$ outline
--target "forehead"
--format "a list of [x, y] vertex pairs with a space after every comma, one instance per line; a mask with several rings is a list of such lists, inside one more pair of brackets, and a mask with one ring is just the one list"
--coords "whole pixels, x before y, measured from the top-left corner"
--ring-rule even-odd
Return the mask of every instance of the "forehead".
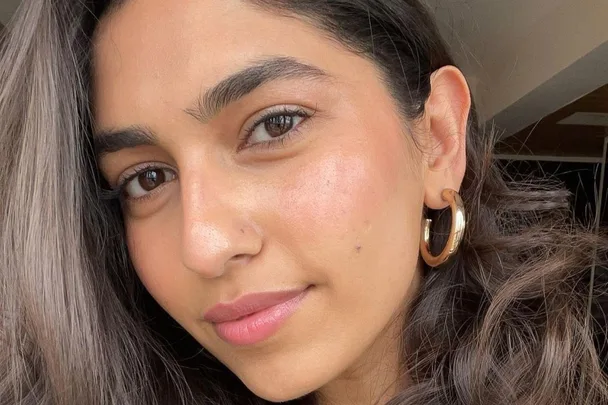
[[[356, 81], [364, 60], [351, 53], [313, 26], [298, 19], [279, 16], [242, 1], [230, 0], [130, 0], [102, 19], [94, 38], [93, 61], [93, 83], [95, 112], [98, 121], [103, 119], [108, 105], [112, 105], [112, 119], [119, 118], [121, 110], [130, 114], [127, 124], [132, 124], [135, 111], [157, 106], [187, 108], [202, 90], [216, 84], [229, 74], [246, 66], [253, 60], [270, 56], [290, 56], [309, 64], [319, 66], [334, 76], [347, 79], [350, 73]], [[122, 109], [116, 103], [124, 105]]]
[[[94, 53], [96, 66], [120, 68], [125, 66], [125, 62], [132, 60], [150, 64], [139, 66], [143, 69], [156, 69], [160, 75], [162, 67], [183, 66], [189, 62], [194, 63], [193, 54], [199, 52], [207, 59], [214, 59], [221, 47], [230, 42], [234, 45], [239, 45], [234, 41], [248, 32], [252, 33], [251, 23], [255, 20], [257, 26], [264, 24], [265, 14], [255, 11], [245, 3], [232, 0], [215, 1], [203, 0], [130, 0], [123, 3], [102, 19], [96, 31], [94, 39]], [[190, 60], [183, 59], [189, 55]]]

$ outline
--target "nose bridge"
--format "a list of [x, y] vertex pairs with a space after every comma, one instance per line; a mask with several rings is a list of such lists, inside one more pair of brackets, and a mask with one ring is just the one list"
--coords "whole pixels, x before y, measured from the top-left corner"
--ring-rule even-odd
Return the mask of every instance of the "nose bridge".
[[184, 173], [180, 178], [182, 213], [182, 260], [186, 268], [196, 272], [205, 277], [210, 278], [219, 277], [226, 271], [229, 264], [241, 263], [245, 259], [258, 253], [261, 248], [261, 237], [248, 212], [243, 211], [243, 204], [239, 204], [239, 196], [234, 183], [229, 175], [207, 171], [206, 173], [194, 172]]

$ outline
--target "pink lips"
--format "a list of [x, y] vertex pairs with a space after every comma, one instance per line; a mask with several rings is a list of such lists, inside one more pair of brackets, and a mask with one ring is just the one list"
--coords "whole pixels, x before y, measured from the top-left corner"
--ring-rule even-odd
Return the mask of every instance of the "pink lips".
[[309, 289], [277, 292], [252, 294], [244, 296], [229, 304], [219, 303], [204, 314], [204, 320], [212, 323], [216, 332], [220, 338], [228, 343], [239, 346], [255, 344], [265, 340], [275, 333], [286, 320], [296, 311]]

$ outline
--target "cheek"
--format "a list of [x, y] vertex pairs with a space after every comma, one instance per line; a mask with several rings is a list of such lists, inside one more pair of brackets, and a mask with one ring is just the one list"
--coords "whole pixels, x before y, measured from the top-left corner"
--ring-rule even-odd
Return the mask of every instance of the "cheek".
[[[319, 287], [308, 316], [295, 336], [303, 335], [302, 341], [315, 343], [327, 336], [332, 338], [312, 347], [314, 357], [326, 357], [330, 352], [336, 368], [345, 367], [370, 348], [398, 312], [408, 306], [407, 301], [416, 288], [419, 237], [423, 200], [423, 187], [416, 173], [416, 163], [409, 160], [405, 142], [400, 131], [393, 136], [379, 130], [366, 132], [380, 135], [376, 138], [348, 146], [344, 139], [300, 167], [289, 180], [284, 178], [285, 186], [277, 192], [278, 210], [270, 234], [275, 236], [298, 261], [298, 277]], [[337, 371], [333, 368], [319, 368], [313, 370], [320, 375]], [[366, 133], [349, 132], [350, 139], [361, 140]]]
[[155, 218], [143, 220], [125, 220], [127, 244], [131, 261], [140, 280], [147, 290], [154, 298], [157, 303], [179, 321], [189, 309], [187, 300], [177, 300], [174, 298], [188, 296], [187, 287], [193, 284], [184, 282], [183, 277], [187, 274], [179, 271], [179, 252], [175, 250], [176, 235], [171, 218], [161, 215], [161, 218]]
[[[285, 217], [283, 223], [287, 224], [292, 242], [291, 250], [308, 261], [304, 267], [323, 283], [334, 284], [349, 283], [352, 287], [358, 280], [363, 285], [371, 282], [376, 284], [378, 271], [382, 271], [385, 278], [408, 276], [403, 273], [404, 268], [414, 268], [418, 254], [417, 248], [423, 199], [422, 184], [414, 173], [415, 163], [408, 160], [403, 135], [399, 132], [395, 135], [386, 135], [382, 139], [364, 140], [346, 147], [344, 141], [303, 165], [278, 194], [279, 208]], [[351, 132], [350, 139], [366, 139]]]
[[[290, 220], [301, 226], [314, 224], [326, 228], [326, 232], [341, 234], [348, 232], [352, 227], [357, 227], [356, 221], [358, 217], [364, 216], [374, 203], [373, 174], [367, 168], [366, 162], [358, 156], [350, 156], [346, 154], [325, 155], [315, 159], [314, 163], [307, 166], [293, 177], [293, 187], [288, 188], [282, 194], [281, 203], [291, 215]], [[345, 219], [348, 215], [348, 221], [335, 221], [339, 218]]]

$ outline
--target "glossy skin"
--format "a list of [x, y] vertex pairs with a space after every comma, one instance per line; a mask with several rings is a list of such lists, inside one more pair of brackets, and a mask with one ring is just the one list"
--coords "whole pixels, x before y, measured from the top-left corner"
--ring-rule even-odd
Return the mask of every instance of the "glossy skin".
[[[94, 110], [97, 131], [104, 132], [136, 126], [151, 130], [155, 144], [123, 149], [100, 156], [100, 169], [112, 186], [144, 165], [152, 182], [138, 176], [126, 186], [124, 208], [129, 252], [140, 279], [158, 303], [199, 342], [232, 370], [255, 394], [273, 401], [288, 400], [318, 389], [327, 403], [369, 403], [394, 391], [398, 370], [397, 336], [403, 319], [401, 315], [416, 290], [420, 276], [419, 251], [420, 227], [423, 204], [438, 210], [448, 205], [440, 199], [442, 188], [459, 189], [465, 168], [465, 125], [470, 103], [466, 83], [458, 70], [447, 67], [433, 74], [433, 90], [423, 118], [411, 124], [425, 153], [415, 146], [373, 64], [326, 39], [323, 33], [303, 22], [274, 15], [238, 1], [145, 0], [129, 2], [103, 20], [96, 33], [94, 55]], [[294, 314], [269, 338], [257, 344], [237, 347], [221, 340], [202, 315], [218, 302], [228, 302], [249, 293], [309, 288], [311, 289]], [[324, 71], [324, 76], [293, 77], [267, 82], [203, 121], [195, 111], [200, 94], [230, 75], [258, 61], [282, 56]], [[294, 120], [283, 126], [260, 124], [247, 142], [247, 130], [263, 113], [287, 108]], [[268, 130], [293, 129], [273, 144], [259, 144], [271, 140]]]

